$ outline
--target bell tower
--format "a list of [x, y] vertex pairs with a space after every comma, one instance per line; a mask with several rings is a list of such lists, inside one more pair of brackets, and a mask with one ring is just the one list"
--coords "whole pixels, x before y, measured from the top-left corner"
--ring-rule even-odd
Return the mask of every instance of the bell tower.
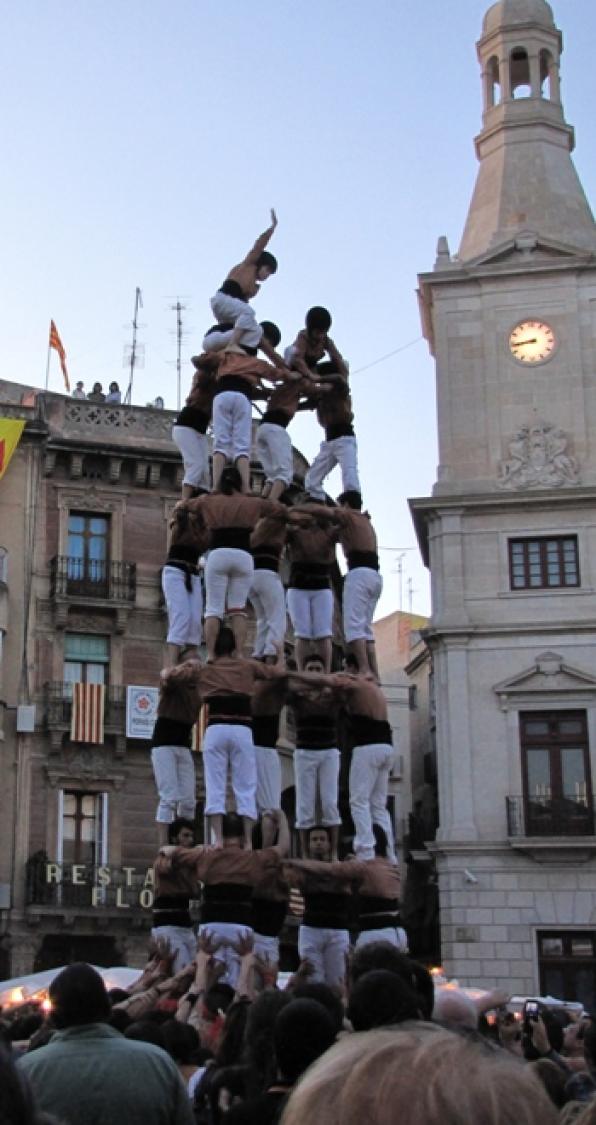
[[[434, 269], [418, 277], [422, 326], [436, 364], [439, 464], [432, 496], [409, 501], [421, 549], [431, 573], [432, 614], [425, 636], [432, 658], [435, 691], [439, 826], [434, 848], [439, 882], [443, 959], [449, 974], [472, 986], [502, 985], [520, 994], [559, 993], [551, 957], [569, 958], [573, 948], [586, 950], [586, 963], [566, 999], [596, 999], [596, 524], [596, 226], [571, 158], [575, 136], [562, 111], [559, 70], [563, 39], [546, 0], [500, 0], [487, 10], [477, 46], [483, 93], [483, 127], [475, 141], [479, 170], [458, 254], [451, 255], [446, 237], [439, 238]], [[582, 994], [586, 978], [594, 992]]]

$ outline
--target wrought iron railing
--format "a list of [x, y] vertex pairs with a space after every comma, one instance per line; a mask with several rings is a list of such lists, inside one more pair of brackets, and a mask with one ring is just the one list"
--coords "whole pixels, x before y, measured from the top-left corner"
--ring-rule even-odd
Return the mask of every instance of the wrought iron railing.
[[[70, 725], [72, 712], [72, 692], [73, 684], [69, 682], [53, 682], [45, 684], [46, 709], [46, 720], [48, 728], [68, 729]], [[124, 728], [126, 704], [126, 688], [121, 685], [110, 685], [106, 687], [104, 709], [104, 721], [105, 729], [110, 733], [120, 733]]]
[[506, 800], [508, 837], [535, 837], [556, 836], [573, 837], [595, 834], [595, 822], [592, 795], [582, 796], [525, 798], [521, 796], [508, 796]]
[[136, 564], [127, 562], [86, 559], [68, 556], [55, 556], [50, 563], [50, 591], [52, 596], [92, 599], [104, 599], [125, 603], [134, 603], [136, 594]]

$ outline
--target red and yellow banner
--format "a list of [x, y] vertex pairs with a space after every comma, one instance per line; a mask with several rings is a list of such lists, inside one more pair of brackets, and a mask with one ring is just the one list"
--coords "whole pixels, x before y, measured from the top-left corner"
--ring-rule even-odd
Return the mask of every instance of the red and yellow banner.
[[104, 684], [82, 683], [73, 683], [73, 690], [70, 739], [74, 742], [104, 744], [104, 712], [105, 688]]
[[2, 478], [6, 470], [22, 434], [25, 424], [24, 420], [13, 419], [0, 417], [0, 479]]
[[49, 342], [49, 347], [57, 351], [61, 366], [66, 389], [69, 394], [70, 390], [70, 383], [66, 363], [66, 353], [54, 321], [52, 319], [50, 323]]

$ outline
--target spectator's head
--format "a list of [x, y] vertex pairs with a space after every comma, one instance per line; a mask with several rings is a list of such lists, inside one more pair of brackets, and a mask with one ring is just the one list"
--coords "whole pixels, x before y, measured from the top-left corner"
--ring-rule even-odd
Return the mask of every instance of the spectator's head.
[[128, 1039], [150, 1043], [165, 1050], [166, 1048], [164, 1033], [161, 1027], [154, 1021], [145, 1019], [141, 1019], [130, 1023], [126, 1028], [123, 1035]]
[[460, 1027], [476, 1030], [478, 1026], [478, 1011], [473, 1001], [458, 989], [444, 988], [436, 989], [432, 1016], [433, 1020], [455, 1028]]
[[82, 390], [84, 386], [84, 382], [82, 380], [78, 380], [76, 384], [76, 389], [78, 390]]
[[243, 822], [241, 817], [235, 812], [228, 812], [223, 816], [222, 825], [222, 832], [224, 841], [224, 845], [235, 845], [243, 841]]
[[129, 998], [129, 992], [126, 990], [118, 987], [114, 987], [107, 990], [109, 999], [112, 1006], [125, 1001]]
[[221, 475], [219, 485], [219, 491], [226, 495], [231, 495], [235, 492], [242, 492], [242, 479], [238, 468], [234, 465], [229, 464], [224, 466]]
[[379, 941], [370, 943], [356, 949], [351, 960], [349, 977], [352, 990], [362, 975], [377, 969], [384, 969], [401, 977], [417, 996], [420, 1013], [425, 1020], [431, 1020], [434, 1003], [434, 987], [431, 975], [424, 967], [401, 952], [388, 942]]
[[408, 1020], [421, 1018], [419, 999], [411, 987], [399, 975], [383, 969], [370, 971], [360, 978], [351, 991], [347, 1015], [355, 1031], [366, 1031], [376, 1027], [396, 1024]]
[[52, 1006], [52, 1021], [55, 1027], [59, 1029], [99, 1022], [107, 1022], [111, 1011], [109, 998], [102, 977], [87, 963], [75, 963], [62, 970], [49, 985], [49, 996]]
[[327, 309], [319, 306], [315, 306], [308, 310], [305, 320], [307, 333], [313, 342], [324, 342], [332, 323], [331, 315]]
[[260, 254], [257, 260], [257, 271], [256, 276], [259, 281], [264, 281], [271, 275], [276, 273], [278, 266], [277, 260], [273, 254], [264, 249]]
[[569, 1073], [564, 1072], [561, 1067], [549, 1059], [541, 1058], [529, 1064], [529, 1068], [539, 1079], [553, 1104], [560, 1110], [568, 1100], [565, 1089], [569, 1077]]
[[291, 1095], [283, 1116], [283, 1125], [300, 1125], [312, 1121], [333, 1125], [390, 1125], [399, 1119], [399, 1125], [519, 1125], [557, 1125], [558, 1114], [534, 1075], [504, 1053], [470, 1042], [468, 1038], [419, 1022], [407, 1029], [377, 1030], [344, 1037], [311, 1068]]
[[309, 858], [324, 861], [328, 861], [331, 856], [331, 844], [329, 834], [326, 828], [315, 826], [309, 830], [307, 839], [308, 841], [308, 852]]
[[168, 825], [168, 844], [183, 847], [193, 847], [195, 840], [195, 829], [194, 822], [184, 817], [178, 817]]
[[218, 1066], [225, 1067], [236, 1065], [240, 1061], [243, 1045], [246, 1024], [250, 1003], [247, 999], [241, 998], [233, 1002], [229, 1007], [226, 1013], [223, 1029], [217, 1052], [216, 1059]]
[[109, 392], [111, 393], [115, 393], [119, 392], [119, 386], [117, 382], [114, 381], [110, 383], [109, 388]]
[[235, 653], [236, 649], [236, 641], [234, 633], [230, 627], [221, 625], [214, 646], [214, 652], [216, 657], [229, 656]]
[[217, 1049], [224, 1029], [225, 1014], [233, 1002], [234, 996], [234, 990], [227, 983], [217, 982], [208, 989], [203, 998], [198, 1001], [198, 1029], [201, 1047], [214, 1053]]
[[243, 1055], [248, 1068], [248, 1093], [253, 1096], [265, 1089], [275, 1078], [275, 1062], [273, 1050], [273, 1030], [278, 1013], [293, 999], [288, 992], [268, 989], [259, 994], [250, 1007], [245, 1027]]
[[331, 1018], [337, 1035], [342, 1031], [344, 1023], [344, 1006], [337, 992], [322, 982], [316, 981], [305, 981], [304, 983], [300, 983], [292, 990], [291, 997], [295, 999], [312, 999], [323, 1005]]
[[175, 1019], [170, 1019], [159, 1029], [163, 1038], [165, 1049], [177, 1065], [186, 1065], [194, 1063], [200, 1047], [199, 1037], [194, 1027], [186, 1023], [181, 1022]]
[[[297, 999], [291, 1001], [279, 1014], [275, 1022], [273, 1040], [279, 1075], [284, 1082], [292, 1085], [315, 1060], [319, 1058], [335, 1041], [336, 1033], [332, 1018], [322, 1004], [312, 999]], [[312, 1120], [323, 1120], [314, 1115]]]
[[103, 393], [102, 390], [102, 385], [100, 382], [96, 382], [93, 384], [92, 393], [95, 394], [99, 394]]
[[6, 1048], [0, 1046], [0, 1121], [5, 1125], [41, 1125], [50, 1124], [54, 1119], [36, 1111], [32, 1094], [25, 1076], [22, 1070], [18, 1069]]
[[263, 331], [263, 336], [273, 348], [277, 348], [281, 340], [281, 333], [278, 327], [275, 323], [266, 320], [259, 323]]

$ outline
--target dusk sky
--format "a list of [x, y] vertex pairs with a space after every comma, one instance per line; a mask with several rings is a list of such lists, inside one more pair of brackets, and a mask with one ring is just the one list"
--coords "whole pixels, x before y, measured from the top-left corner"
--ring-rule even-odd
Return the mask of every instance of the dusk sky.
[[[279, 259], [279, 273], [265, 284], [255, 304], [257, 315], [279, 323], [284, 344], [292, 341], [310, 305], [324, 304], [333, 312], [333, 338], [350, 363], [364, 499], [384, 548], [404, 549], [402, 608], [429, 612], [428, 576], [419, 559], [406, 497], [430, 494], [436, 475], [434, 365], [421, 335], [415, 294], [417, 273], [433, 267], [437, 237], [444, 233], [456, 253], [476, 174], [473, 138], [481, 126], [481, 85], [475, 45], [487, 5], [483, 0], [368, 0], [287, 0], [215, 3], [211, 0], [52, 0], [51, 4], [24, 0], [19, 5], [4, 3], [0, 64], [2, 171], [0, 314], [4, 379], [44, 387], [49, 321], [53, 317], [65, 345], [71, 381], [128, 384], [123, 362], [138, 285], [144, 294], [139, 341], [145, 345], [145, 367], [136, 372], [133, 401], [143, 406], [161, 393], [168, 408], [176, 408], [175, 315], [169, 308], [180, 295], [184, 311], [183, 397], [191, 380], [190, 360], [212, 320], [208, 299], [268, 223], [270, 206], [276, 207], [280, 223], [270, 248]], [[561, 0], [553, 5], [556, 22], [563, 32], [562, 97], [566, 118], [576, 129], [575, 163], [590, 201], [596, 200], [594, 135], [596, 8], [592, 0]], [[398, 551], [382, 551], [385, 589], [378, 616], [399, 608]], [[321, 435], [310, 414], [292, 425], [292, 441], [311, 459]], [[51, 365], [50, 390], [64, 390], [56, 355]], [[336, 496], [340, 484], [334, 477], [328, 488]]]

